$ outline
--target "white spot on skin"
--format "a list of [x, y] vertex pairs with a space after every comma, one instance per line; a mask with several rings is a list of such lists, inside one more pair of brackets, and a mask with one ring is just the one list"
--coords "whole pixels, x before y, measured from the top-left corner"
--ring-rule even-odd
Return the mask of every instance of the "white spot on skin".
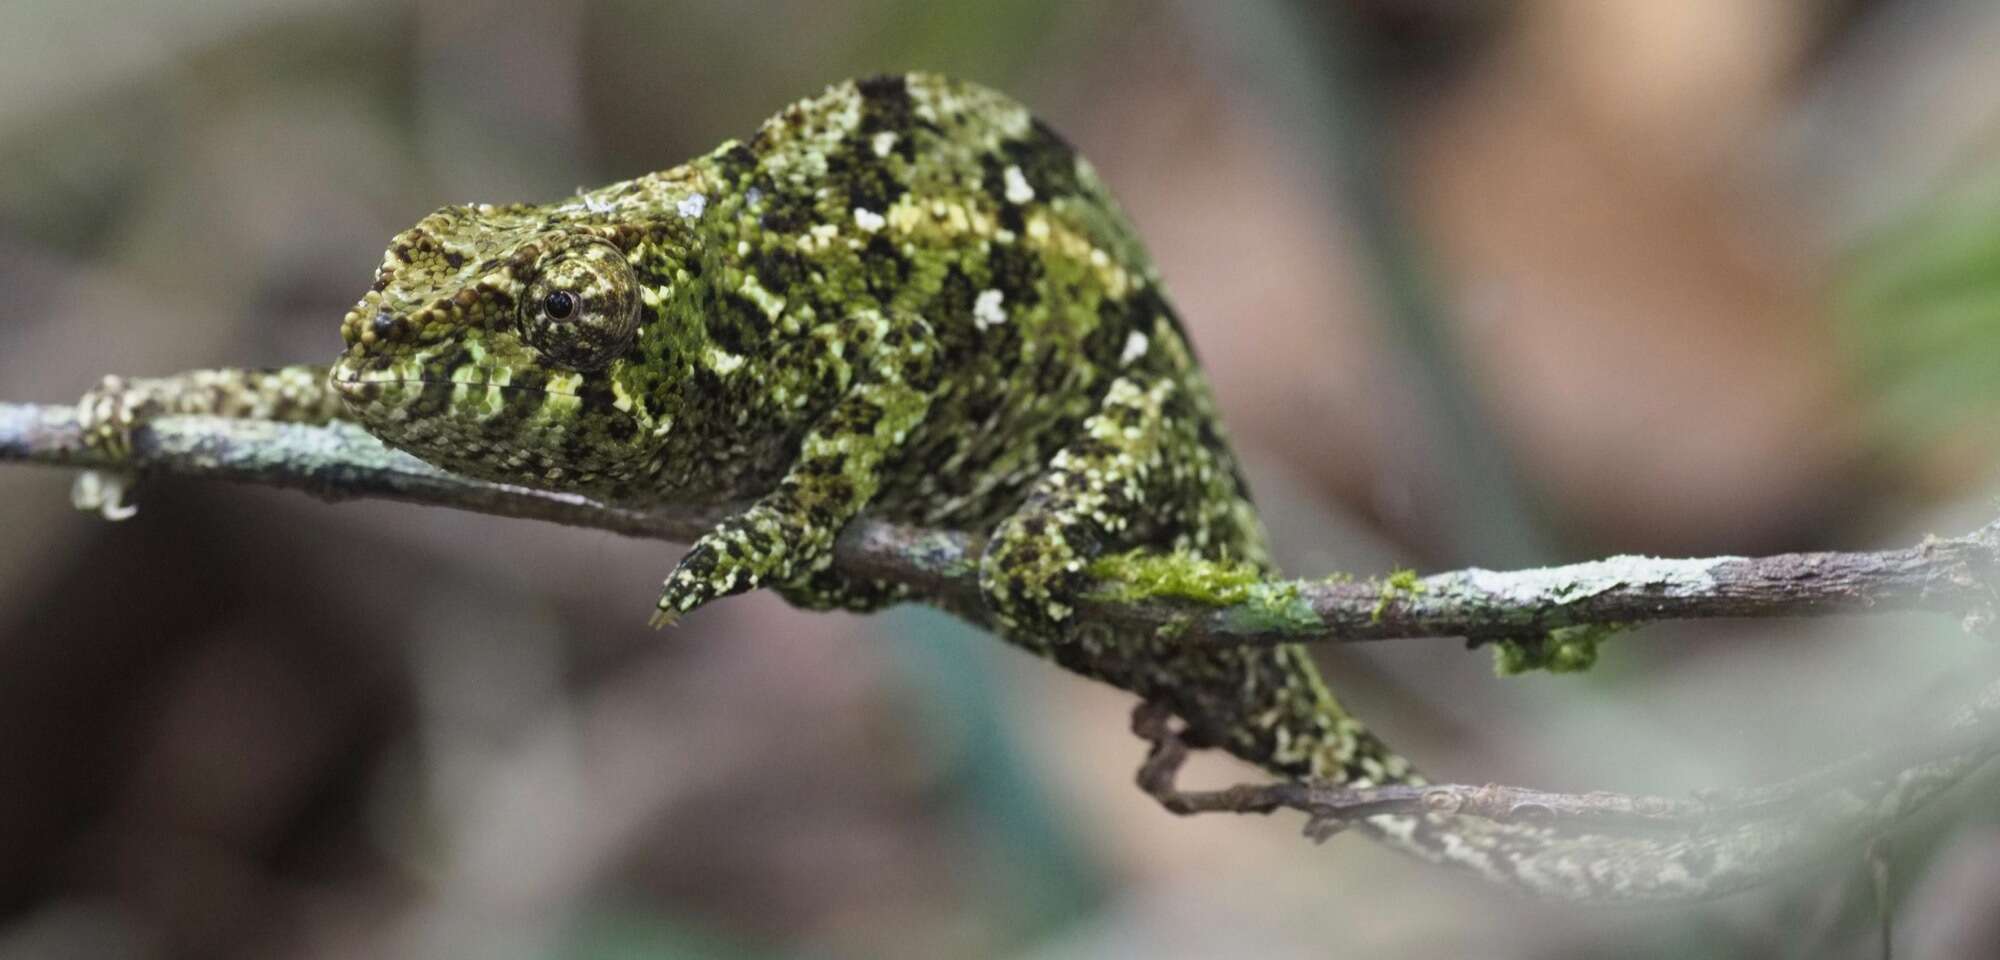
[[865, 232], [872, 233], [878, 231], [885, 225], [886, 221], [882, 215], [856, 206], [853, 213], [856, 226]]
[[747, 273], [739, 287], [740, 293], [758, 305], [769, 318], [777, 318], [784, 310], [786, 303], [785, 299], [762, 287], [756, 275]]
[[893, 151], [898, 135], [892, 131], [881, 131], [874, 136], [871, 146], [876, 156], [885, 158]]
[[1009, 165], [1003, 173], [1005, 198], [1009, 202], [1015, 204], [1025, 204], [1035, 199], [1035, 193], [1018, 166]]
[[1149, 346], [1149, 339], [1144, 333], [1133, 331], [1128, 334], [1128, 338], [1121, 352], [1120, 365], [1128, 365], [1146, 354]]
[[1004, 293], [996, 289], [986, 289], [977, 296], [973, 309], [973, 314], [976, 326], [982, 331], [1006, 321], [1006, 314], [1003, 308]]
[[707, 202], [705, 195], [700, 193], [695, 193], [677, 203], [677, 210], [682, 217], [689, 219], [699, 219], [705, 210]]
[[745, 360], [742, 356], [730, 353], [719, 348], [711, 347], [708, 351], [706, 356], [707, 366], [717, 374], [724, 375], [731, 373], [742, 366]]

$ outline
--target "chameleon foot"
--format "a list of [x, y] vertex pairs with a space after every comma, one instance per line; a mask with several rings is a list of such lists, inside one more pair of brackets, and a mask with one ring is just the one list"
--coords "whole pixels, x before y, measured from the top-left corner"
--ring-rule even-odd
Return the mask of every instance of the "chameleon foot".
[[110, 457], [122, 459], [130, 455], [132, 433], [141, 420], [146, 403], [143, 395], [132, 389], [124, 378], [114, 375], [105, 376], [99, 386], [85, 394], [76, 405], [77, 417], [85, 447]]
[[731, 547], [733, 540], [719, 529], [699, 539], [667, 578], [649, 625], [656, 629], [671, 625], [684, 615], [711, 601], [752, 589], [761, 584], [762, 578], [749, 558]]

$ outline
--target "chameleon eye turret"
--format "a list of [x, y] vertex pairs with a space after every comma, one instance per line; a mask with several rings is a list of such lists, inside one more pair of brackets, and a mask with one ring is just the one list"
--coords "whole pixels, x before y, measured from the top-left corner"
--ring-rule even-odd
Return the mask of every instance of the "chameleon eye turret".
[[622, 250], [601, 240], [589, 240], [575, 246], [560, 247], [547, 256], [520, 303], [521, 335], [554, 365], [580, 371], [599, 370], [628, 350], [638, 326], [640, 302], [637, 279]]

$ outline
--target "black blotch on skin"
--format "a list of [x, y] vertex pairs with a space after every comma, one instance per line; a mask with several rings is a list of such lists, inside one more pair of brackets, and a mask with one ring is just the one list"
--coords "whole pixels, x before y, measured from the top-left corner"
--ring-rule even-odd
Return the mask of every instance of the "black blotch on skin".
[[546, 397], [539, 390], [511, 388], [502, 389], [502, 410], [488, 420], [488, 429], [500, 432], [505, 432], [515, 425], [525, 420], [541, 407]]
[[1186, 347], [1190, 357], [1198, 362], [1199, 357], [1180, 317], [1155, 286], [1145, 285], [1128, 294], [1127, 301], [1133, 310], [1136, 328], [1149, 335], [1153, 334], [1156, 319], [1163, 318]]
[[753, 258], [751, 266], [760, 284], [767, 290], [775, 294], [783, 295], [795, 284], [805, 279], [806, 271], [804, 262], [795, 251], [784, 248], [766, 248]]
[[1098, 309], [1098, 325], [1085, 337], [1082, 347], [1085, 357], [1096, 367], [1107, 370], [1116, 369], [1131, 331], [1139, 326], [1132, 313], [1130, 300], [1115, 301], [1107, 297], [1100, 301]]
[[725, 182], [733, 186], [739, 183], [755, 169], [758, 157], [746, 146], [738, 141], [718, 157], [718, 170]]
[[878, 232], [871, 237], [863, 252], [862, 263], [864, 286], [870, 294], [885, 305], [907, 283], [912, 265], [895, 244], [882, 234]]
[[765, 229], [783, 233], [798, 233], [813, 222], [813, 210], [809, 198], [779, 190], [770, 179], [762, 179], [753, 187], [763, 194], [766, 209], [758, 221]]
[[631, 417], [624, 414], [616, 409], [616, 394], [612, 389], [610, 379], [602, 375], [586, 377], [578, 393], [583, 413], [595, 418], [612, 441], [623, 442], [629, 440], [636, 431], [636, 426]]
[[999, 208], [997, 215], [997, 221], [1002, 228], [1019, 235], [1025, 230], [1025, 223], [1022, 205], [1005, 204]]
[[582, 429], [571, 429], [566, 432], [561, 449], [561, 459], [564, 466], [574, 469], [587, 462], [597, 450], [597, 437], [589, 431]]
[[827, 159], [827, 179], [834, 190], [846, 193], [849, 208], [865, 209], [879, 214], [887, 211], [907, 190], [888, 163], [874, 155], [871, 147], [861, 137], [850, 139], [845, 148], [830, 154]]
[[743, 355], [749, 353], [751, 344], [764, 336], [767, 319], [761, 307], [740, 294], [729, 293], [721, 297], [709, 319], [708, 325], [710, 337], [721, 348], [733, 354]]
[[443, 379], [449, 378], [451, 372], [471, 362], [472, 357], [470, 352], [463, 343], [455, 343], [449, 351], [433, 360], [428, 365], [427, 374]]
[[465, 261], [463, 254], [453, 251], [445, 251], [443, 257], [448, 266], [453, 270], [457, 270], [463, 266]]
[[442, 415], [448, 408], [454, 387], [450, 382], [431, 381], [424, 383], [417, 399], [410, 405], [409, 416], [413, 419], [424, 419]]
[[981, 392], [969, 399], [965, 408], [967, 421], [975, 425], [985, 425], [988, 421], [1003, 405], [1005, 398], [999, 391], [988, 390]]
[[1069, 144], [1039, 119], [1033, 121], [1029, 133], [1022, 138], [1002, 143], [1001, 150], [1007, 162], [1020, 167], [1024, 178], [1033, 189], [1038, 200], [1045, 203], [1057, 197], [1079, 193], [1075, 153]]
[[907, 381], [912, 388], [927, 394], [934, 394], [940, 387], [943, 374], [939, 363], [929, 363], [922, 366], [909, 374]]
[[692, 396], [707, 398], [721, 398], [725, 396], [725, 385], [717, 373], [705, 366], [694, 365], [691, 377], [694, 387]]
[[922, 308], [922, 315], [929, 320], [936, 332], [942, 361], [948, 364], [961, 361], [973, 355], [977, 345], [977, 331], [972, 312], [977, 291], [970, 279], [956, 263], [948, 267], [938, 290]]
[[1039, 282], [1043, 274], [1043, 264], [1037, 256], [1024, 250], [1017, 244], [994, 243], [989, 251], [988, 262], [992, 286], [1003, 294], [1003, 302], [1010, 308], [1029, 308], [1041, 302]]
[[[641, 286], [658, 288], [671, 285], [674, 278], [670, 268], [666, 265], [649, 258], [637, 265], [634, 274], [636, 279]], [[698, 260], [690, 259], [686, 265], [691, 275], [699, 275]]]
[[837, 505], [845, 506], [853, 501], [855, 494], [852, 482], [844, 477], [838, 477], [828, 481], [825, 487], [826, 499]]
[[899, 135], [894, 150], [907, 160], [914, 156], [914, 148], [909, 136], [915, 125], [914, 104], [909, 93], [906, 78], [900, 75], [881, 75], [860, 81], [857, 86], [862, 99], [861, 134], [868, 135], [890, 131]]
[[541, 391], [547, 385], [547, 374], [539, 369], [530, 367], [521, 370], [513, 375], [511, 382], [512, 386], [534, 391]]
[[713, 572], [717, 562], [717, 557], [709, 551], [694, 551], [685, 556], [680, 566], [682, 570], [699, 577], [705, 576]]
[[1015, 206], [1006, 198], [1005, 177], [1004, 172], [1007, 162], [1002, 153], [985, 153], [980, 157], [981, 169], [981, 189], [997, 208], [1004, 210]]
[[1024, 205], [1013, 203], [1007, 199], [1004, 172], [1006, 165], [1000, 154], [988, 153], [981, 157], [981, 189], [993, 204], [1000, 227], [1020, 235], [1025, 229]]

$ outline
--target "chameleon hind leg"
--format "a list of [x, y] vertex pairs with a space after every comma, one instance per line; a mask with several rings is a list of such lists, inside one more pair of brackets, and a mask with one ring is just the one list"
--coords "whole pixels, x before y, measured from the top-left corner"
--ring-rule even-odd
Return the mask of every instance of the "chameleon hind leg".
[[1224, 445], [1202, 425], [1213, 423], [1201, 385], [1168, 374], [1150, 378], [1124, 378], [1114, 383], [1078, 437], [1058, 452], [1019, 508], [999, 524], [981, 557], [980, 576], [983, 598], [1008, 639], [1089, 675], [1099, 676], [1171, 709], [1188, 723], [1188, 738], [1291, 775], [1322, 782], [1369, 784], [1413, 779], [1408, 764], [1341, 708], [1301, 646], [1181, 647], [1159, 636], [1109, 647], [1090, 641], [1074, 622], [1074, 597], [1086, 586], [1089, 563], [1109, 551], [1136, 547], [1178, 552], [1217, 562], [1246, 562], [1268, 571], [1262, 530]]
[[1072, 618], [1075, 597], [1088, 581], [1088, 565], [1107, 551], [1139, 546], [1184, 551], [1212, 560], [1262, 560], [1261, 533], [1238, 486], [1233, 467], [1217, 444], [1204, 443], [1200, 428], [1206, 398], [1171, 374], [1125, 376], [1114, 381], [1075, 439], [1058, 451], [1018, 508], [994, 529], [979, 562], [980, 587], [987, 606], [1009, 637], [1041, 649], [1062, 638]]

